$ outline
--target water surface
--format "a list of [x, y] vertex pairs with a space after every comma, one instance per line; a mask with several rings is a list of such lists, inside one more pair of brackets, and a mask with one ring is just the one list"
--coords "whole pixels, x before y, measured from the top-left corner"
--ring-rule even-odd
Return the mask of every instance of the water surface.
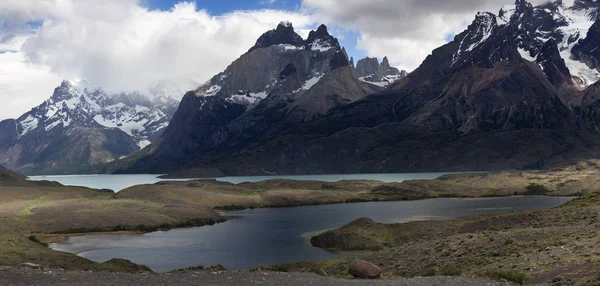
[[[184, 181], [189, 179], [176, 180], [172, 179], [162, 179], [158, 178], [159, 175], [140, 174], [128, 175], [111, 175], [100, 174], [96, 175], [65, 175], [33, 176], [29, 177], [30, 180], [41, 180], [56, 181], [64, 185], [73, 186], [81, 186], [99, 189], [109, 189], [118, 192], [122, 190], [136, 185], [145, 184], [153, 184], [162, 181]], [[291, 176], [257, 176], [235, 177], [225, 177], [217, 178], [217, 180], [237, 184], [244, 182], [258, 182], [273, 179], [312, 180], [332, 182], [343, 180], [375, 180], [385, 182], [401, 182], [406, 180], [425, 179], [434, 179], [446, 174], [454, 174], [452, 173], [401, 173], [397, 174], [355, 174], [333, 175], [313, 175]]]
[[122, 258], [146, 265], [155, 271], [162, 272], [192, 266], [222, 264], [229, 270], [253, 268], [262, 265], [289, 263], [303, 261], [335, 259], [343, 255], [312, 247], [309, 242], [310, 237], [323, 231], [336, 228], [361, 217], [368, 217], [380, 222], [386, 223], [422, 220], [446, 220], [459, 217], [483, 214], [493, 214], [521, 210], [533, 210], [555, 207], [571, 199], [554, 197], [511, 197], [505, 198], [461, 199], [434, 199], [417, 201], [381, 202], [249, 210], [223, 213], [237, 218], [212, 226], [173, 230], [166, 232], [155, 232], [141, 235], [125, 236], [97, 235], [72, 237], [65, 243], [51, 245], [55, 249], [75, 253], [98, 262], [103, 262], [113, 258]]

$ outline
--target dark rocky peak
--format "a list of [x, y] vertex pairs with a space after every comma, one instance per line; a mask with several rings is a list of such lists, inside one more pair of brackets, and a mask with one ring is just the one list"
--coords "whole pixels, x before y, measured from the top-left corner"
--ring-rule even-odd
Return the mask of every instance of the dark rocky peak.
[[307, 39], [307, 43], [311, 43], [318, 39], [321, 39], [326, 40], [331, 38], [333, 37], [329, 34], [328, 29], [325, 24], [321, 24], [317, 29], [316, 31], [311, 31]]
[[[332, 49], [336, 49], [345, 54], [345, 52], [341, 50], [341, 48], [337, 39], [331, 35], [329, 33], [326, 26], [323, 24], [318, 27], [317, 31], [312, 31], [310, 32], [305, 44], [307, 50], [322, 52], [328, 51]], [[346, 61], [348, 61], [347, 54], [346, 56]]]
[[303, 39], [295, 32], [291, 22], [281, 22], [277, 27], [277, 28], [269, 31], [260, 36], [256, 43], [249, 51], [250, 52], [256, 49], [268, 47], [276, 45], [285, 44], [299, 47], [303, 45], [304, 43]]
[[[467, 30], [457, 36], [454, 41], [458, 43], [458, 48], [452, 57], [450, 68], [456, 68], [466, 64], [470, 65], [482, 61], [488, 62], [498, 57], [495, 50], [505, 49], [506, 44], [505, 37], [499, 36], [498, 33], [499, 29], [497, 24], [496, 15], [487, 12], [483, 13], [478, 13], [473, 23], [468, 26]], [[493, 50], [488, 52], [487, 50], [492, 48], [489, 42], [496, 42]], [[506, 28], [501, 30], [507, 30]]]
[[572, 85], [571, 75], [566, 65], [564, 60], [561, 56], [556, 42], [554, 39], [549, 39], [544, 45], [541, 49], [539, 54], [538, 54], [536, 62], [542, 66], [544, 72], [547, 76], [550, 82], [556, 85], [560, 85], [565, 84]]

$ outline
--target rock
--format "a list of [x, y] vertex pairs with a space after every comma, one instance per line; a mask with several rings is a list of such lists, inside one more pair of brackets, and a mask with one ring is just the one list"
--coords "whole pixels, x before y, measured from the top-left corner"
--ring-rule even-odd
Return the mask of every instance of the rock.
[[42, 267], [41, 265], [28, 262], [24, 263], [23, 264], [22, 262], [21, 267], [25, 267], [33, 269], [43, 269], [43, 265]]
[[356, 278], [365, 279], [376, 279], [380, 277], [381, 273], [381, 268], [369, 262], [355, 259], [350, 265], [349, 270], [349, 274]]

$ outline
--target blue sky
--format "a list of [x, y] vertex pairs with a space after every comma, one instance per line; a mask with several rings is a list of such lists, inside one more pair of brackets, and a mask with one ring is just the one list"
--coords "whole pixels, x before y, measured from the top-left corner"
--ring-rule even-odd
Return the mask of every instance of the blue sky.
[[[169, 10], [176, 4], [180, 2], [187, 1], [195, 2], [199, 10], [205, 10], [211, 14], [216, 16], [226, 14], [233, 11], [242, 10], [255, 10], [270, 9], [292, 11], [299, 11], [302, 1], [300, 0], [276, 0], [271, 3], [267, 0], [197, 0], [193, 1], [189, 0], [141, 0], [142, 5], [150, 9]], [[340, 29], [329, 24], [328, 27], [330, 33], [337, 37], [341, 45], [346, 48], [349, 56], [354, 57], [355, 61], [366, 56], [365, 51], [356, 49], [357, 41], [359, 34], [354, 31]], [[281, 19], [282, 21], [288, 19]]]

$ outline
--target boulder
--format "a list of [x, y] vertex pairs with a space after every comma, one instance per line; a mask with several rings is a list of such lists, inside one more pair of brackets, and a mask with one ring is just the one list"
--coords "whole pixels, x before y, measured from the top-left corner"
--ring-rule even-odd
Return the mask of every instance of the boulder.
[[355, 259], [350, 265], [349, 270], [349, 274], [356, 278], [363, 279], [376, 279], [380, 277], [381, 273], [381, 268], [369, 262]]

